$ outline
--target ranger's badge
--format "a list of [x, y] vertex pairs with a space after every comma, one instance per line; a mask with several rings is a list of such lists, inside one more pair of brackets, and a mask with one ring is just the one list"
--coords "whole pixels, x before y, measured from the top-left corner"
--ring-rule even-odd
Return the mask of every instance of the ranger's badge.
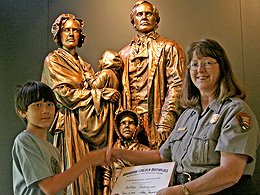
[[211, 119], [210, 122], [211, 124], [215, 124], [218, 120], [220, 116], [219, 114], [214, 114]]
[[242, 112], [238, 114], [236, 114], [236, 116], [237, 120], [242, 129], [242, 132], [247, 132], [249, 128], [250, 124], [250, 118], [246, 113]]

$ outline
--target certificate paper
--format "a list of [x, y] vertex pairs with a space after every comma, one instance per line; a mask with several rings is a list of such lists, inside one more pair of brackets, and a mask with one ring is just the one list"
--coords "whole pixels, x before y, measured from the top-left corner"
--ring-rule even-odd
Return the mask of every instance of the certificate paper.
[[113, 189], [111, 195], [156, 195], [157, 191], [163, 188], [168, 187], [174, 174], [176, 163], [174, 162], [168, 162], [166, 163], [162, 163], [145, 165], [139, 166], [127, 167], [123, 168]]

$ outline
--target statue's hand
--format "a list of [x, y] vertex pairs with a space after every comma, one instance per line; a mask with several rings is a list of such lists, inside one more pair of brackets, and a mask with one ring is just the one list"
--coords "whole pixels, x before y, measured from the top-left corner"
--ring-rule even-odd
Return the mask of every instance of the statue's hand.
[[110, 101], [113, 103], [117, 101], [118, 101], [118, 100], [120, 96], [120, 95], [119, 91], [116, 91], [112, 96]]
[[171, 133], [171, 129], [167, 127], [161, 126], [159, 126], [157, 132], [158, 130], [158, 147], [160, 147], [166, 140], [170, 134]]
[[109, 186], [104, 186], [103, 193], [103, 195], [109, 195]]

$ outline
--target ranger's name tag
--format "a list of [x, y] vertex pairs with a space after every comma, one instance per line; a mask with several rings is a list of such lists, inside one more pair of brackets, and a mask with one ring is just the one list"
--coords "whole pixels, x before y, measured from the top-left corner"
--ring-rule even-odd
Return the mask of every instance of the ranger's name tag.
[[179, 131], [183, 131], [187, 129], [187, 127], [180, 127], [176, 130]]

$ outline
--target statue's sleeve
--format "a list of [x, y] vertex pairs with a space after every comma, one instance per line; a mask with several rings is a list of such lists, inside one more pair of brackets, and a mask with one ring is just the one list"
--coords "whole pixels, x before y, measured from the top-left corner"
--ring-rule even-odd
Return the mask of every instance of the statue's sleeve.
[[60, 58], [59, 56], [54, 53], [51, 53], [45, 58], [43, 71], [42, 76], [42, 81], [48, 85], [52, 88], [59, 102], [67, 108], [74, 109], [78, 107], [87, 105], [92, 99], [91, 92], [89, 89], [84, 88], [84, 72], [79, 72], [74, 69], [68, 64], [67, 64], [65, 60]]
[[105, 74], [107, 73], [101, 71], [99, 75], [97, 77], [92, 83], [92, 88], [97, 89], [101, 89], [107, 86], [106, 85], [106, 84], [109, 78], [108, 74]]
[[164, 53], [165, 61], [166, 86], [167, 90], [164, 103], [162, 107], [160, 120], [159, 125], [159, 127], [167, 128], [172, 129], [174, 126], [177, 119], [180, 114], [182, 109], [181, 109], [179, 97], [180, 95], [183, 77], [185, 72], [185, 54], [183, 50], [178, 44], [177, 42], [171, 42], [171, 44], [166, 44]]

